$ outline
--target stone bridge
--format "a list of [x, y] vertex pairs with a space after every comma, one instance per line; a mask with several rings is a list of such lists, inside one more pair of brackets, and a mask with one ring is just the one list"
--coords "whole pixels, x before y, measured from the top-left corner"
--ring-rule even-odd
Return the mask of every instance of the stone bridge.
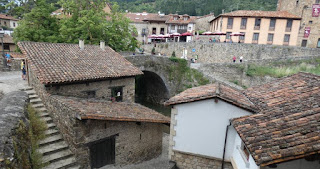
[[140, 70], [144, 72], [144, 75], [136, 78], [136, 82], [137, 90], [136, 94], [140, 97], [141, 95], [145, 97], [149, 102], [158, 103], [162, 103], [166, 100], [178, 93], [179, 87], [175, 84], [174, 79], [170, 78], [170, 74], [168, 71], [171, 66], [175, 66], [177, 63], [170, 61], [168, 57], [159, 56], [145, 55], [132, 55], [130, 56], [125, 56], [126, 59], [136, 66], [140, 68]]

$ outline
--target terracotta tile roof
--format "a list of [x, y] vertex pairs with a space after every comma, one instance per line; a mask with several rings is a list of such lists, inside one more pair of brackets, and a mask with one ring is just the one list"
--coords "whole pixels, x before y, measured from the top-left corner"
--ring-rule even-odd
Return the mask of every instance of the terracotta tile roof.
[[219, 98], [226, 101], [243, 108], [248, 109], [252, 111], [255, 111], [256, 109], [250, 100], [243, 94], [241, 90], [238, 90], [231, 87], [227, 85], [218, 83], [214, 83], [216, 84], [211, 84], [194, 88], [188, 89], [177, 95], [171, 98], [163, 104], [167, 105], [171, 105], [185, 103], [214, 98]]
[[0, 14], [0, 19], [4, 19], [17, 21], [20, 19], [13, 18], [15, 17], [5, 14]]
[[133, 23], [144, 23], [144, 20], [149, 20], [147, 19], [158, 17], [158, 14], [154, 13], [147, 13], [143, 12], [145, 13], [126, 13], [126, 17], [130, 19]]
[[156, 16], [151, 17], [143, 20], [146, 21], [153, 22], [151, 21], [158, 22], [166, 22], [168, 20], [169, 16], [167, 15], [161, 15], [163, 16], [158, 15]]
[[102, 100], [91, 100], [72, 97], [56, 96], [52, 96], [63, 102], [64, 104], [77, 112], [77, 117], [82, 120], [83, 119], [107, 120], [112, 121], [123, 121], [144, 122], [161, 123], [165, 123], [170, 124], [170, 118], [163, 115], [153, 110], [136, 103], [118, 102], [113, 102]]
[[258, 114], [237, 118], [232, 121], [233, 125], [246, 145], [257, 164], [263, 166], [300, 158], [313, 154], [320, 153], [320, 76], [307, 73], [300, 73], [280, 80], [256, 87], [251, 88], [246, 90], [245, 93], [255, 105], [262, 111]]
[[113, 78], [139, 75], [143, 73], [138, 68], [134, 66], [122, 56], [106, 45], [105, 50], [100, 49], [100, 47], [96, 45], [86, 45], [82, 51], [77, 44], [54, 43], [34, 42], [19, 42], [18, 45], [21, 50], [26, 56], [30, 65], [32, 70], [35, 72], [41, 83], [46, 84], [71, 83], [92, 80], [101, 80], [111, 78]]
[[293, 19], [300, 19], [302, 18], [298, 16], [290, 13], [286, 11], [258, 11], [242, 10], [238, 10], [233, 12], [221, 14], [217, 17], [212, 20], [211, 22], [222, 16], [245, 17], [251, 17], [268, 18], [276, 18]]

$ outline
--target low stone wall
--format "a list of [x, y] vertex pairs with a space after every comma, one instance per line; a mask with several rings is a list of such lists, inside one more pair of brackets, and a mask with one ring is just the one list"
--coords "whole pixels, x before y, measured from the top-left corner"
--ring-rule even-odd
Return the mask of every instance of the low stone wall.
[[[176, 162], [177, 167], [180, 169], [221, 169], [222, 165], [222, 161], [220, 160], [215, 159], [206, 157], [189, 154], [176, 151], [173, 151], [174, 153], [173, 157], [172, 155], [172, 160]], [[233, 169], [233, 168], [230, 162], [225, 162], [224, 165], [224, 169]]]
[[[236, 56], [237, 60], [242, 56], [246, 60], [276, 59], [277, 58], [292, 58], [304, 56], [319, 56], [320, 49], [314, 48], [309, 48], [286, 46], [265, 45], [249, 44], [227, 43], [220, 43], [196, 42], [184, 43], [182, 42], [178, 43], [172, 42], [167, 43], [157, 43], [155, 48], [157, 53], [163, 54], [167, 56], [171, 56], [172, 52], [175, 51], [177, 57], [182, 56], [183, 49], [186, 49], [188, 58], [190, 58], [198, 56], [198, 62], [205, 63], [225, 63], [232, 62], [233, 56]], [[147, 44], [142, 46], [146, 52], [150, 53], [155, 44]]]

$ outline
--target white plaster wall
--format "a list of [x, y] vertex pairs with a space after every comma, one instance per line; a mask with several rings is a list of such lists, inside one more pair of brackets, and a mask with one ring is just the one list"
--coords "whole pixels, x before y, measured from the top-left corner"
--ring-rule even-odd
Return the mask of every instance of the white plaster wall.
[[[278, 164], [277, 163], [277, 168], [275, 169], [320, 169], [320, 165], [319, 160], [317, 161], [307, 161], [304, 159], [297, 159], [299, 160], [295, 160]], [[261, 169], [272, 169], [269, 167], [261, 167]]]
[[[10, 20], [10, 28], [15, 28], [18, 26], [18, 22], [16, 21]], [[15, 27], [14, 27], [13, 23], [15, 23]]]
[[[214, 99], [208, 99], [206, 100], [199, 101], [183, 104], [179, 104], [174, 106], [177, 110], [178, 114], [174, 117], [177, 123], [174, 127], [176, 134], [173, 138], [175, 144], [173, 148], [175, 150], [196, 154], [222, 159], [223, 154], [224, 142], [225, 138], [226, 126], [230, 124], [229, 119], [242, 116], [248, 115], [252, 114], [249, 111], [245, 110], [226, 102], [219, 99], [217, 103], [214, 102]], [[233, 149], [233, 144], [236, 133], [235, 130], [230, 128], [228, 135], [227, 150], [225, 161], [230, 161], [230, 156]]]
[[[250, 155], [249, 154], [249, 159], [247, 162], [246, 160], [241, 153], [241, 143], [242, 141], [238, 134], [236, 132], [235, 136], [232, 155], [232, 164], [234, 168], [239, 169], [259, 169], [260, 167], [256, 165], [255, 161], [254, 161], [252, 156]], [[232, 126], [231, 128], [235, 131], [235, 130]]]

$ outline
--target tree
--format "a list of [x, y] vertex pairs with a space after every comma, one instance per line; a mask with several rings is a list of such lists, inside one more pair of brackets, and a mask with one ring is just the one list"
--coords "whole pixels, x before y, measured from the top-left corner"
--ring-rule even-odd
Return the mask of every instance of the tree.
[[59, 42], [59, 35], [58, 31], [59, 27], [57, 23], [57, 19], [49, 14], [54, 10], [53, 6], [46, 3], [46, 0], [38, 0], [36, 1], [35, 2], [35, 7], [29, 13], [25, 14], [23, 19], [19, 22], [19, 26], [15, 29], [13, 36], [15, 42], [20, 41], [25, 41], [46, 42]]
[[104, 0], [97, 1], [75, 0], [63, 0], [59, 2], [66, 12], [71, 13], [71, 17], [64, 17], [60, 22], [60, 35], [62, 42], [72, 43], [76, 43], [80, 39], [85, 40], [85, 43], [94, 44], [98, 44], [102, 40], [106, 41], [108, 45], [112, 48], [117, 51], [134, 50], [137, 46], [137, 42], [132, 34], [136, 31], [129, 23], [129, 20], [122, 14], [118, 11], [118, 7], [115, 3], [112, 8], [112, 12], [110, 14], [106, 14], [103, 10], [108, 1]]

